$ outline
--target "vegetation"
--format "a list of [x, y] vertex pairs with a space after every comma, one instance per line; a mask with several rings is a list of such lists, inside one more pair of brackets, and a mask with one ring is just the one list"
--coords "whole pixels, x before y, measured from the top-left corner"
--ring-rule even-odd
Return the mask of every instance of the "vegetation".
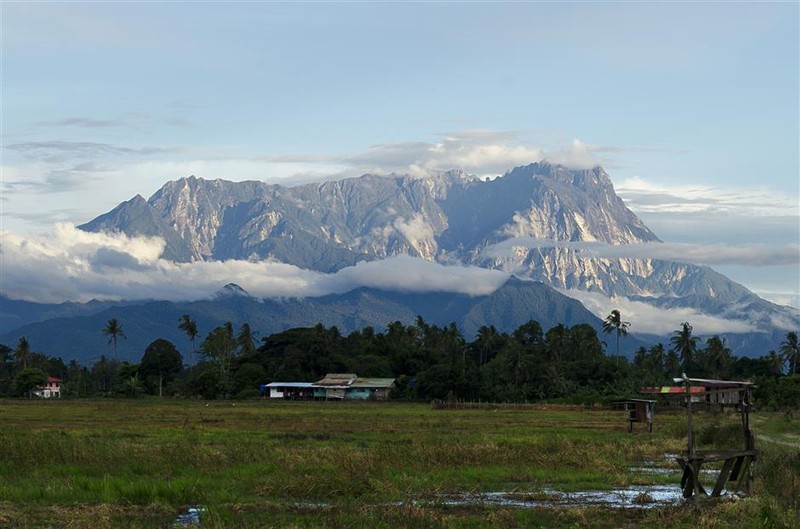
[[[258, 396], [261, 385], [273, 381], [315, 381], [332, 372], [351, 372], [363, 377], [392, 377], [398, 379], [393, 399], [429, 401], [433, 399], [460, 401], [598, 403], [633, 396], [639, 387], [669, 384], [684, 371], [695, 378], [750, 379], [758, 383], [758, 405], [788, 410], [800, 408], [791, 377], [784, 374], [785, 368], [796, 369], [797, 333], [789, 332], [779, 354], [773, 351], [760, 358], [736, 358], [722, 337], [710, 336], [703, 345], [688, 322], [682, 323], [672, 336], [669, 350], [661, 343], [637, 350], [631, 362], [621, 356], [609, 357], [595, 329], [582, 323], [571, 327], [558, 324], [545, 332], [537, 321], [529, 321], [509, 334], [488, 325], [479, 329], [473, 341], [467, 341], [456, 325], [436, 326], [419, 317], [411, 326], [393, 321], [382, 333], [368, 327], [345, 336], [335, 327], [294, 328], [256, 340], [256, 333], [246, 322], [236, 331], [230, 322], [209, 331], [199, 348], [200, 361], [187, 367], [176, 345], [159, 338], [146, 347], [139, 363], [122, 362], [102, 356], [89, 368], [33, 352], [28, 341], [23, 338], [14, 350], [0, 343], [0, 396], [31, 395], [24, 387], [31, 379], [31, 372], [17, 379], [27, 366], [63, 380], [62, 397], [108, 396], [135, 397], [145, 394], [209, 399]], [[619, 311], [612, 311], [606, 322], [606, 331], [624, 337], [630, 323], [622, 320]], [[187, 334], [193, 351], [198, 328], [188, 314], [177, 323]], [[113, 318], [103, 330], [112, 339], [124, 336], [121, 322]]]
[[619, 355], [620, 336], [627, 336], [630, 323], [622, 320], [620, 311], [615, 309], [609, 315], [604, 321], [603, 326], [603, 331], [608, 334], [612, 333], [616, 333], [616, 354]]
[[[146, 348], [138, 364], [101, 357], [91, 368], [44, 356], [25, 344], [14, 349], [0, 343], [0, 396], [29, 397], [48, 375], [63, 379], [66, 397], [129, 397], [2, 401], [0, 447], [0, 527], [168, 527], [191, 506], [203, 506], [203, 527], [354, 527], [419, 528], [559, 527], [790, 528], [799, 524], [800, 467], [796, 410], [800, 409], [800, 376], [782, 373], [794, 357], [783, 349], [756, 359], [734, 357], [722, 338], [710, 337], [702, 345], [685, 322], [675, 333], [669, 350], [659, 343], [637, 351], [632, 362], [607, 356], [596, 331], [588, 325], [556, 326], [545, 331], [533, 320], [509, 334], [484, 326], [470, 343], [455, 325], [432, 326], [419, 317], [411, 326], [394, 321], [383, 333], [367, 328], [343, 337], [335, 327], [295, 328], [257, 340], [249, 324], [235, 331], [230, 323], [211, 330], [200, 345], [201, 362], [186, 367], [176, 345], [159, 338]], [[670, 473], [644, 474], [632, 470], [643, 465], [674, 466], [667, 454], [680, 452], [686, 444], [684, 414], [657, 412], [654, 434], [627, 433], [626, 415], [594, 404], [633, 394], [641, 385], [662, 385], [685, 370], [696, 377], [747, 378], [757, 380], [755, 425], [760, 452], [753, 498], [737, 502], [663, 506], [653, 509], [618, 509], [608, 506], [547, 503], [561, 492], [618, 488], [659, 483], [678, 489], [679, 476]], [[280, 402], [248, 399], [259, 395], [257, 388], [267, 381], [314, 381], [332, 371], [398, 378], [393, 403]], [[698, 412], [700, 446], [729, 448], [730, 433], [739, 427], [736, 416]], [[434, 411], [424, 402], [432, 399], [522, 403], [513, 408], [487, 404], [471, 410]], [[524, 507], [486, 501], [480, 493], [505, 493], [532, 503]], [[191, 342], [197, 331], [189, 317], [183, 323]], [[625, 323], [609, 328], [620, 337]], [[211, 400], [232, 395], [240, 400]], [[141, 398], [147, 395], [185, 398]], [[638, 501], [649, 503], [646, 491]]]
[[[800, 519], [795, 504], [800, 486], [797, 452], [777, 443], [763, 442], [752, 499], [683, 506], [681, 501], [654, 509], [622, 509], [606, 506], [549, 504], [559, 492], [622, 488], [655, 483], [679, 490], [677, 473], [643, 473], [637, 469], [649, 465], [678, 470], [666, 454], [679, 452], [685, 444], [685, 414], [657, 413], [654, 433], [627, 433], [625, 412], [595, 408], [539, 406], [466, 411], [435, 411], [423, 403], [351, 403], [248, 401], [243, 402], [148, 399], [61, 400], [57, 401], [3, 400], [0, 447], [0, 527], [115, 527], [168, 527], [190, 507], [203, 507], [202, 527], [311, 527], [476, 528], [505, 527], [681, 528], [796, 527]], [[737, 420], [736, 416], [696, 414], [699, 442], [716, 443]], [[786, 430], [784, 415], [757, 413], [758, 428], [781, 440]], [[481, 493], [510, 493], [516, 498], [543, 501], [539, 506], [518, 507], [477, 500]]]
[[126, 336], [121, 325], [116, 318], [111, 318], [101, 332], [109, 337], [109, 344], [113, 343], [114, 353], [114, 359], [118, 359], [117, 352], [117, 346], [118, 338], [126, 338]]

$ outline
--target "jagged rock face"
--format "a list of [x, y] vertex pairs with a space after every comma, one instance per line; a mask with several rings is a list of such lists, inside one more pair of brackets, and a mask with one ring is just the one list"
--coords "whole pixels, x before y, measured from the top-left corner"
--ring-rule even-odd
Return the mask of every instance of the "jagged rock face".
[[669, 296], [702, 295], [724, 301], [740, 300], [752, 293], [720, 276], [712, 279], [705, 268], [663, 261], [589, 258], [573, 247], [543, 248], [513, 247], [510, 255], [489, 258], [484, 251], [487, 247], [514, 238], [544, 239], [574, 243], [597, 242], [616, 245], [660, 241], [627, 207], [614, 191], [610, 178], [600, 166], [587, 170], [571, 170], [559, 165], [539, 163], [517, 168], [496, 179], [484, 181], [457, 170], [425, 178], [368, 176], [290, 188], [251, 181], [238, 183], [189, 177], [168, 183], [147, 201], [138, 196], [80, 228], [92, 231], [111, 230], [132, 234], [161, 235], [167, 242], [167, 258], [181, 260], [271, 259], [329, 273], [363, 260], [373, 260], [404, 253], [433, 261], [468, 264], [500, 269], [560, 287], [593, 290], [610, 295]]

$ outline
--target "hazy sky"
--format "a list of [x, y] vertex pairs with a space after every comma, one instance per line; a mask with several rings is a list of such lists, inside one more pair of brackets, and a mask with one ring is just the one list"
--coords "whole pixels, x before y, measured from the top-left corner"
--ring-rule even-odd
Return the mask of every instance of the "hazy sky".
[[[55, 222], [83, 223], [139, 193], [147, 198], [165, 182], [193, 174], [209, 179], [301, 182], [367, 172], [422, 172], [459, 167], [476, 174], [493, 175], [544, 158], [575, 166], [604, 165], [624, 201], [666, 242], [687, 245], [698, 256], [719, 248], [718, 257], [704, 261], [768, 299], [800, 307], [799, 42], [798, 2], [718, 3], [228, 3], [43, 3], [2, 1], [2, 102], [0, 218], [4, 241], [53, 236]], [[755, 256], [774, 253], [784, 256], [774, 265]]]

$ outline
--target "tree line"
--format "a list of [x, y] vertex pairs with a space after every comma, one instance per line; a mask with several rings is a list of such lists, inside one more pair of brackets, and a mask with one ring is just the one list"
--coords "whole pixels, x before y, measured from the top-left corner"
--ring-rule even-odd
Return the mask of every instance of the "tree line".
[[159, 338], [148, 345], [138, 363], [117, 360], [117, 341], [126, 338], [121, 321], [111, 318], [103, 329], [114, 356], [102, 356], [90, 367], [33, 352], [27, 338], [20, 338], [15, 348], [0, 344], [0, 396], [28, 396], [50, 376], [63, 379], [62, 395], [71, 397], [152, 395], [212, 398], [244, 398], [258, 396], [261, 384], [274, 381], [294, 382], [319, 380], [329, 372], [350, 372], [362, 377], [392, 377], [398, 379], [394, 397], [416, 400], [451, 399], [503, 402], [540, 401], [594, 402], [634, 395], [639, 387], [669, 384], [684, 372], [695, 378], [756, 379], [763, 402], [776, 407], [800, 407], [800, 350], [796, 331], [788, 332], [778, 351], [772, 351], [759, 358], [736, 357], [722, 338], [713, 335], [702, 342], [688, 322], [681, 323], [667, 343], [638, 348], [631, 362], [618, 354], [620, 340], [626, 336], [630, 325], [616, 309], [604, 321], [603, 332], [614, 337], [614, 354], [607, 354], [605, 342], [594, 328], [584, 323], [569, 327], [561, 324], [545, 330], [533, 319], [510, 333], [500, 332], [493, 326], [482, 326], [470, 342], [456, 325], [436, 326], [418, 316], [414, 323], [393, 322], [380, 332], [370, 326], [343, 336], [336, 327], [294, 328], [259, 339], [247, 322], [236, 329], [230, 321], [211, 330], [196, 348], [199, 331], [193, 318], [187, 313], [175, 324], [187, 335], [185, 358], [174, 343]]

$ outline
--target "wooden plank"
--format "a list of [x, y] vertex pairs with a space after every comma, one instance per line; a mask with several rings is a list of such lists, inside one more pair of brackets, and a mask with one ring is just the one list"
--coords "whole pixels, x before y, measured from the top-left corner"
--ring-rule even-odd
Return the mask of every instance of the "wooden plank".
[[686, 465], [681, 483], [684, 498], [691, 498], [694, 491], [694, 481], [695, 481], [692, 469], [690, 465]]
[[735, 490], [749, 495], [750, 481], [749, 470], [750, 464], [752, 460], [750, 457], [744, 457], [743, 460], [744, 460], [741, 466], [739, 479], [736, 485]]
[[745, 457], [741, 456], [736, 458], [735, 464], [729, 479], [732, 481], [736, 481], [738, 478], [742, 467], [743, 461]]
[[726, 460], [721, 470], [711, 494], [712, 497], [716, 497], [720, 495], [731, 472], [732, 468], [734, 464], [739, 458], [731, 458]]
[[693, 469], [694, 477], [694, 485], [695, 493], [698, 497], [702, 494], [703, 495], [707, 495], [706, 491], [700, 482], [700, 473], [702, 462], [698, 461], [692, 465]]

